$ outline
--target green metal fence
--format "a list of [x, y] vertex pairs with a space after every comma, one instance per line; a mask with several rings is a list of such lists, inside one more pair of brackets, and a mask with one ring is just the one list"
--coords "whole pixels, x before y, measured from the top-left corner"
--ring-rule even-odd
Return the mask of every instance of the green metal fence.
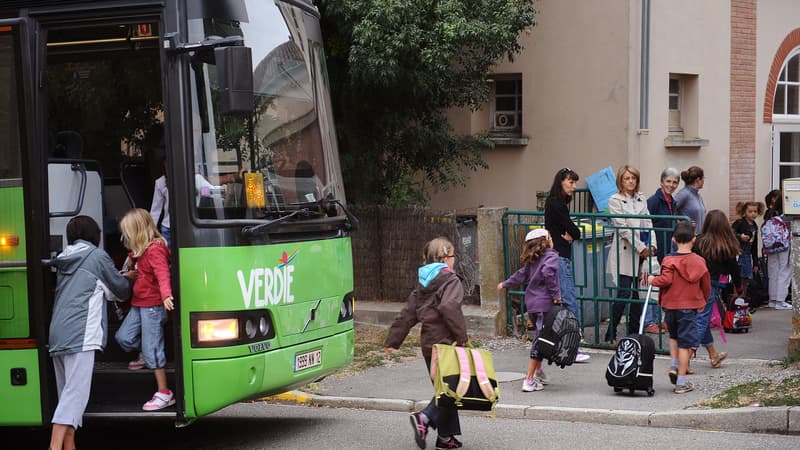
[[[616, 302], [643, 304], [647, 289], [638, 285], [633, 287], [639, 298], [619, 299], [617, 287], [613, 280], [619, 280], [619, 267], [624, 258], [640, 258], [634, 249], [623, 250], [620, 245], [612, 245], [613, 236], [624, 230], [634, 233], [656, 231], [656, 235], [663, 240], [665, 231], [672, 231], [675, 221], [689, 219], [685, 216], [631, 215], [615, 215], [604, 213], [573, 213], [573, 219], [582, 231], [581, 238], [572, 243], [572, 261], [575, 284], [584, 335], [584, 346], [596, 348], [614, 348], [611, 344], [604, 342], [604, 336], [611, 316], [612, 304]], [[506, 279], [520, 267], [520, 257], [525, 235], [532, 229], [544, 227], [544, 211], [533, 211], [508, 210], [504, 215], [503, 224]], [[525, 332], [524, 323], [524, 294], [526, 286], [522, 285], [517, 289], [508, 290], [506, 298], [507, 330], [510, 335], [521, 335]], [[668, 219], [674, 224], [668, 228], [616, 226], [613, 219], [624, 219], [635, 218]], [[654, 338], [659, 353], [668, 353], [669, 342], [667, 334], [659, 332]], [[608, 255], [614, 251], [618, 259], [615, 267], [607, 267]], [[626, 336], [626, 329], [624, 320], [617, 329], [616, 336]], [[671, 249], [671, 242], [658, 242], [656, 245]], [[636, 321], [638, 329], [638, 316], [629, 319]], [[659, 312], [659, 324], [662, 317]]]

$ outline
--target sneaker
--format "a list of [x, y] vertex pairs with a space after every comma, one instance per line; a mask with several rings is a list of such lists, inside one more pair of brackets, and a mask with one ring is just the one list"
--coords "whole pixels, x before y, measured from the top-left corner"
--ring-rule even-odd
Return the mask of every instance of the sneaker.
[[787, 310], [792, 309], [792, 305], [784, 301], [780, 301], [775, 303], [774, 308], [778, 310]]
[[576, 356], [575, 362], [578, 363], [584, 363], [588, 362], [591, 358], [591, 356], [585, 353], [579, 351]]
[[693, 384], [689, 382], [685, 382], [687, 383], [683, 385], [676, 385], [674, 389], [673, 390], [674, 393], [679, 394], [684, 394], [692, 391], [694, 388]]
[[428, 425], [422, 420], [421, 413], [417, 413], [411, 414], [410, 419], [411, 424], [414, 431], [415, 440], [417, 444], [420, 449], [426, 449], [426, 440], [428, 429]]
[[657, 334], [661, 331], [658, 325], [654, 323], [651, 324], [646, 326], [644, 330], [646, 333], [653, 334]]
[[174, 394], [171, 391], [168, 395], [157, 391], [149, 401], [143, 405], [143, 411], [155, 411], [171, 406], [175, 404]]
[[526, 378], [523, 382], [522, 391], [525, 392], [530, 392], [539, 391], [545, 388], [542, 383], [534, 377], [535, 378], [529, 379]]
[[676, 384], [677, 382], [678, 372], [678, 368], [676, 367], [670, 367], [668, 374], [671, 384]]
[[535, 372], [534, 379], [539, 381], [542, 385], [548, 385], [549, 383], [549, 379], [546, 375], [542, 369], [539, 369]]
[[136, 360], [130, 361], [128, 364], [128, 369], [131, 370], [137, 370], [141, 369], [145, 366], [145, 362], [143, 356], [144, 355], [140, 352]]
[[450, 438], [446, 439], [437, 438], [436, 449], [447, 449], [460, 448], [464, 445], [454, 437], [451, 436]]

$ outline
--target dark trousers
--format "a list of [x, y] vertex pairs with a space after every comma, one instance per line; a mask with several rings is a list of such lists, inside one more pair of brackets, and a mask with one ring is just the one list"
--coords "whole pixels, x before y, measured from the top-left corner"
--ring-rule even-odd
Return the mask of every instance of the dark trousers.
[[[613, 302], [611, 320], [605, 336], [605, 340], [609, 341], [617, 339], [617, 328], [625, 311], [626, 306], [630, 305], [627, 323], [628, 336], [629, 335], [638, 333], [638, 325], [640, 317], [642, 313], [642, 304], [619, 302]], [[638, 299], [638, 293], [634, 288], [633, 290], [635, 278], [633, 277], [620, 274], [617, 292], [617, 298], [626, 299], [631, 298]]]
[[[439, 436], [443, 438], [461, 434], [459, 417], [457, 408], [451, 408], [437, 407], [435, 401], [435, 396], [422, 412], [429, 418], [429, 425], [437, 430]], [[425, 357], [426, 365], [428, 369], [427, 373], [430, 378], [431, 357]]]

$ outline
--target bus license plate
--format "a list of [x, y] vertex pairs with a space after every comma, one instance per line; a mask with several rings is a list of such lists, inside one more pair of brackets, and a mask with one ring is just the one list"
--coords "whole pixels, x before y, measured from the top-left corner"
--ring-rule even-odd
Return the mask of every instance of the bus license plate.
[[320, 349], [308, 352], [295, 355], [294, 371], [296, 372], [313, 367], [318, 366], [322, 363], [321, 358], [322, 350]]

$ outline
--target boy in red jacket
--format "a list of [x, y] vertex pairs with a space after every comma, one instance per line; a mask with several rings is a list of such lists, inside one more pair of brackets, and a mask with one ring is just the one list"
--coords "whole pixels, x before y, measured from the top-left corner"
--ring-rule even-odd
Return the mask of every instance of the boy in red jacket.
[[696, 314], [704, 309], [711, 290], [710, 276], [704, 259], [691, 251], [696, 239], [693, 228], [689, 222], [681, 221], [676, 224], [672, 239], [677, 247], [677, 252], [668, 255], [662, 260], [660, 276], [649, 275], [647, 282], [653, 286], [660, 288], [659, 297], [660, 306], [665, 310], [665, 320], [667, 324], [670, 340], [670, 355], [672, 359], [669, 375], [671, 383], [676, 384], [673, 392], [680, 394], [692, 391], [695, 387], [685, 379], [691, 353], [699, 346], [699, 337], [697, 333]]

